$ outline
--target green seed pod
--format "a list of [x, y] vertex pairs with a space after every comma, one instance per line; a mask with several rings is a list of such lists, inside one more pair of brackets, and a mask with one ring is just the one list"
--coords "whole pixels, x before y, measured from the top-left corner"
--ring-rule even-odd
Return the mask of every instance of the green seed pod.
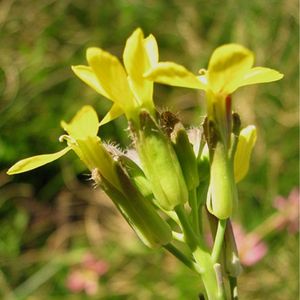
[[145, 110], [140, 113], [140, 128], [137, 133], [136, 140], [136, 146], [141, 162], [145, 174], [151, 184], [153, 194], [159, 206], [168, 211], [173, 210], [175, 206], [185, 203], [188, 199], [188, 192], [180, 165], [171, 143], [162, 132], [153, 119]]
[[169, 243], [172, 239], [172, 232], [170, 227], [166, 221], [158, 214], [153, 204], [142, 196], [142, 195], [132, 183], [128, 176], [119, 164], [115, 162], [115, 169], [122, 188], [122, 193], [117, 189], [108, 181], [104, 178], [102, 178], [101, 185], [106, 193], [112, 200], [118, 209], [146, 246], [152, 248], [156, 248]]
[[199, 182], [197, 160], [194, 153], [193, 148], [190, 142], [187, 134], [185, 130], [181, 124], [177, 123], [171, 135], [171, 139], [173, 143], [176, 154], [179, 161], [188, 190], [190, 191], [194, 189], [198, 186]]

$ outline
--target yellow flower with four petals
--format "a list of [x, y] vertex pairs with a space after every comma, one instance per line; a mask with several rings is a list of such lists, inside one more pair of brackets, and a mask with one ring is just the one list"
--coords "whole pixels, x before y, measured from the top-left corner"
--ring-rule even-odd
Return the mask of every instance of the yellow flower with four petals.
[[277, 71], [269, 68], [261, 67], [253, 67], [254, 60], [254, 56], [252, 52], [241, 45], [232, 43], [223, 45], [217, 48], [213, 53], [210, 59], [207, 70], [203, 69], [199, 71], [200, 75], [196, 76], [181, 65], [171, 62], [160, 62], [150, 69], [144, 76], [149, 79], [159, 83], [176, 86], [203, 90], [206, 92], [207, 112], [208, 118], [214, 121], [224, 143], [227, 144], [230, 137], [231, 123], [231, 105], [229, 96], [240, 87], [253, 84], [271, 82], [281, 79], [283, 75]]
[[124, 68], [118, 58], [107, 52], [99, 48], [93, 47], [87, 49], [86, 56], [89, 66], [80, 65], [71, 67], [75, 74], [82, 80], [97, 92], [113, 102], [113, 104], [110, 110], [101, 122], [101, 125], [110, 121], [125, 113], [128, 120], [138, 123], [138, 115], [141, 109], [146, 109], [150, 114], [154, 115], [153, 93], [153, 82], [142, 77], [150, 68], [155, 66], [158, 62], [158, 49], [155, 37], [152, 34], [145, 38], [141, 29], [137, 28], [127, 40], [123, 54]]
[[[225, 219], [231, 216], [237, 197], [235, 182], [234, 177], [237, 176], [239, 181], [248, 169], [247, 165], [254, 142], [244, 143], [250, 149], [245, 156], [244, 163], [240, 171], [240, 177], [234, 174], [234, 167], [229, 157], [229, 151], [231, 142], [232, 126], [231, 94], [240, 87], [257, 83], [270, 82], [281, 79], [283, 75], [276, 71], [268, 68], [260, 67], [253, 67], [254, 60], [254, 56], [252, 52], [243, 46], [236, 44], [227, 44], [217, 48], [213, 53], [210, 59], [207, 70], [200, 70], [200, 76], [195, 75], [182, 66], [172, 62], [161, 62], [144, 74], [145, 78], [161, 83], [170, 85], [203, 90], [206, 92], [207, 114], [210, 124], [212, 124], [214, 132], [214, 136], [207, 137], [210, 139], [215, 139], [210, 150], [210, 185], [207, 200], [207, 206], [210, 212], [220, 219]], [[235, 160], [237, 166], [237, 161], [241, 162], [241, 156]]]
[[83, 106], [76, 114], [69, 124], [63, 121], [61, 123], [63, 129], [69, 134], [60, 136], [60, 141], [67, 140], [67, 147], [55, 153], [39, 155], [21, 160], [10, 168], [7, 173], [10, 175], [26, 172], [49, 163], [65, 155], [68, 151], [73, 150], [84, 163], [90, 171], [98, 169], [101, 174], [117, 188], [120, 187], [119, 182], [113, 169], [112, 159], [102, 144], [100, 139], [97, 135], [99, 126], [99, 122], [97, 114], [91, 106]]
[[254, 62], [254, 56], [252, 52], [241, 45], [235, 44], [226, 44], [219, 47], [213, 52], [209, 62], [207, 71], [203, 69], [199, 70], [200, 75], [196, 76], [181, 65], [171, 62], [160, 62], [143, 75], [153, 81], [169, 85], [197, 89], [211, 92], [215, 95], [222, 95], [226, 96], [231, 94], [240, 87], [248, 85], [275, 81], [280, 79], [284, 76], [276, 70], [263, 67], [252, 67]]

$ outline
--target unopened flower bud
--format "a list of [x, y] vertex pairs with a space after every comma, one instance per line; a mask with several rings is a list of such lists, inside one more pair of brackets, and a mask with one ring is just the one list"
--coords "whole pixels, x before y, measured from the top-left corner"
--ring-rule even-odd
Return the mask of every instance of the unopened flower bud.
[[117, 189], [108, 181], [104, 178], [102, 178], [102, 186], [106, 193], [112, 200], [121, 213], [143, 242], [147, 247], [156, 248], [169, 243], [172, 238], [172, 232], [170, 227], [166, 221], [157, 213], [153, 204], [142, 196], [142, 195], [137, 189], [121, 166], [116, 161], [115, 165], [115, 169], [122, 189], [122, 193]]
[[197, 161], [193, 149], [193, 147], [190, 142], [187, 134], [185, 130], [181, 124], [177, 123], [171, 135], [171, 138], [173, 142], [175, 151], [180, 164], [187, 187], [189, 191], [193, 190], [198, 186], [199, 182], [198, 170]]
[[252, 151], [256, 141], [257, 136], [256, 127], [252, 125], [251, 125], [241, 130], [234, 159], [234, 173], [235, 181], [238, 182], [242, 180], [246, 175], [248, 173], [250, 160]]
[[84, 140], [79, 140], [81, 139], [76, 140], [78, 147], [74, 145], [74, 150], [83, 162], [88, 166], [90, 170], [98, 169], [102, 177], [104, 177], [112, 184], [117, 188], [120, 189], [119, 181], [116, 175], [115, 171], [113, 167], [114, 161], [112, 157], [97, 137], [89, 137]]
[[159, 128], [154, 120], [145, 110], [140, 113], [140, 128], [137, 133], [136, 142], [136, 146], [141, 162], [143, 170], [151, 185], [153, 193], [158, 205], [167, 211], [171, 210], [177, 205], [185, 203], [188, 199], [188, 192], [182, 171], [176, 155], [171, 143]]
[[233, 175], [232, 165], [227, 152], [223, 143], [218, 142], [214, 150], [211, 164], [210, 175], [210, 183], [209, 190], [207, 198], [207, 207], [209, 211], [219, 219], [225, 219], [231, 216], [233, 209], [235, 203], [237, 198], [237, 193]]

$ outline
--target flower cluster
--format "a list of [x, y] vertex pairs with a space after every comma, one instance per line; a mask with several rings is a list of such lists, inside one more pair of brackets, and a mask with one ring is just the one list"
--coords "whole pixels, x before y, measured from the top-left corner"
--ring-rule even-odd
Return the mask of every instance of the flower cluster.
[[[153, 34], [145, 38], [141, 29], [136, 29], [126, 42], [123, 54], [124, 67], [117, 57], [99, 48], [88, 48], [86, 53], [87, 65], [72, 66], [74, 73], [85, 83], [112, 102], [111, 109], [100, 122], [92, 106], [84, 106], [69, 123], [64, 122], [60, 123], [67, 134], [60, 136], [60, 141], [66, 141], [67, 145], [64, 149], [52, 154], [40, 155], [21, 160], [8, 170], [8, 174], [15, 174], [28, 171], [58, 159], [72, 149], [91, 172], [94, 180], [109, 196], [120, 212], [144, 243], [150, 247], [164, 247], [194, 271], [201, 274], [208, 299], [224, 299], [227, 292], [222, 283], [232, 268], [230, 258], [225, 264], [221, 252], [225, 245], [234, 252], [232, 231], [226, 231], [227, 220], [231, 217], [237, 202], [237, 194], [236, 183], [243, 179], [248, 171], [250, 158], [256, 139], [256, 128], [252, 124], [242, 129], [238, 114], [232, 111], [231, 94], [240, 87], [256, 83], [269, 82], [281, 79], [283, 75], [274, 70], [261, 67], [253, 67], [254, 57], [251, 51], [238, 44], [228, 44], [217, 48], [212, 54], [207, 70], [201, 69], [199, 75], [195, 75], [182, 66], [172, 62], [159, 62], [158, 46]], [[203, 124], [199, 126], [200, 137], [192, 145], [190, 135], [176, 116], [168, 111], [158, 113], [153, 101], [153, 82], [203, 90], [206, 94], [207, 116]], [[127, 118], [134, 149], [127, 152], [133, 154], [138, 160], [127, 154], [108, 146], [97, 135], [100, 127], [123, 114]], [[210, 220], [214, 241], [212, 249], [204, 241], [203, 222], [206, 214]], [[184, 243], [187, 249], [181, 252], [176, 243]], [[231, 236], [223, 243], [225, 233]], [[223, 264], [227, 266], [223, 271], [219, 266]]]

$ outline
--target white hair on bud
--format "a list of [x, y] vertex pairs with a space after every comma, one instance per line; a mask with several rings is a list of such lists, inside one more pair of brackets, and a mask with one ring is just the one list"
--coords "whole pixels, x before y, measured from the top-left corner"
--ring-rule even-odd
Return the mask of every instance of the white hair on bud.
[[126, 156], [127, 157], [137, 164], [140, 168], [142, 168], [141, 166], [141, 162], [137, 152], [135, 149], [131, 148], [129, 149], [127, 149], [125, 154]]
[[120, 156], [125, 154], [123, 150], [124, 149], [121, 149], [120, 145], [117, 144], [113, 142], [109, 141], [110, 142], [103, 143], [103, 144], [105, 148], [112, 156], [114, 160], [118, 160], [118, 159]]

